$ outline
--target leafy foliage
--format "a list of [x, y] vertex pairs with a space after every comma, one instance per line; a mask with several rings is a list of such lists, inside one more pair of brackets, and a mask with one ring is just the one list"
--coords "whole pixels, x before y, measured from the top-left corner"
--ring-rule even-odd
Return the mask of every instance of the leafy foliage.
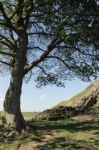
[[29, 0], [28, 1], [24, 0], [19, 0], [15, 1], [11, 0], [0, 1], [0, 65], [3, 64], [10, 66], [10, 70], [14, 68], [14, 63], [16, 63], [16, 58], [22, 49], [21, 45], [23, 44], [24, 53], [21, 57], [21, 59], [25, 59], [26, 63], [24, 67], [24, 76], [27, 75], [28, 80], [33, 74], [38, 87], [47, 85], [48, 84], [55, 84], [58, 86], [64, 86], [64, 81], [68, 79], [69, 80], [75, 78], [75, 76], [87, 81], [93, 78], [91, 77], [97, 78], [99, 71], [99, 36], [98, 32], [99, 28], [99, 7], [98, 3], [94, 0], [80, 0], [76, 1], [66, 0], [68, 1], [60, 0], [50, 0], [44, 1], [37, 0], [33, 1]]

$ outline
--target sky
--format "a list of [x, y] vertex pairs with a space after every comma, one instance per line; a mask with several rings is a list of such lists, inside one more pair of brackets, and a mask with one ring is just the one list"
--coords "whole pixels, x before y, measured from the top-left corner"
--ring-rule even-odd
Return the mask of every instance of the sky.
[[[24, 83], [23, 83], [21, 99], [21, 110], [24, 112], [35, 112], [33, 111], [39, 112], [50, 108], [64, 100], [68, 100], [69, 99], [73, 96], [84, 90], [84, 89], [92, 83], [88, 82], [82, 82], [81, 80], [77, 79], [72, 81], [67, 81], [65, 85], [65, 88], [61, 88], [54, 86], [49, 86], [42, 88], [39, 89], [35, 87], [35, 85], [34, 81], [30, 81], [28, 84]], [[3, 75], [5, 76], [0, 76], [0, 111], [4, 110], [3, 109], [3, 103], [7, 88], [8, 88], [9, 84], [9, 79], [10, 79], [8, 75]]]

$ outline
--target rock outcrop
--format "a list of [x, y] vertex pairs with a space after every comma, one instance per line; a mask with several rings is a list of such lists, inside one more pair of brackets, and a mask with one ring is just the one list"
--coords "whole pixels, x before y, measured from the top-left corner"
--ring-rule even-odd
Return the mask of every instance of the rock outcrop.
[[50, 120], [58, 120], [67, 118], [74, 115], [75, 114], [77, 114], [77, 112], [75, 108], [71, 107], [59, 106], [59, 107], [51, 109], [48, 109], [38, 114], [35, 118], [37, 120], [47, 120], [45, 119]]
[[82, 112], [83, 111], [84, 111], [89, 108], [96, 104], [97, 102], [98, 100], [99, 102], [99, 81], [96, 82], [95, 83], [94, 81], [93, 86], [90, 91], [86, 94], [78, 101], [77, 105], [77, 109]]

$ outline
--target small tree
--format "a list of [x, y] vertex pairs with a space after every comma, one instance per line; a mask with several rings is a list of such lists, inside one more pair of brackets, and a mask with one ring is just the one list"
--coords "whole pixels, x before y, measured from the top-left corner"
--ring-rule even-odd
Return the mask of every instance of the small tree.
[[25, 127], [25, 122], [20, 109], [20, 103], [21, 89], [24, 77], [31, 77], [32, 74], [36, 82], [37, 80], [37, 86], [39, 87], [43, 85], [51, 84], [55, 84], [58, 86], [64, 86], [64, 80], [73, 79], [75, 76], [87, 81], [93, 77], [97, 77], [99, 69], [99, 43], [98, 39], [99, 37], [98, 32], [99, 26], [98, 21], [99, 23], [99, 11], [97, 3], [93, 0], [90, 1], [84, 0], [73, 1], [69, 0], [64, 1], [64, 0], [26, 0], [2, 0], [0, 3], [0, 66], [4, 65], [4, 66], [8, 68], [11, 76], [10, 84], [5, 96], [4, 105], [5, 117], [7, 125], [11, 124], [13, 126], [18, 130], [20, 130]]

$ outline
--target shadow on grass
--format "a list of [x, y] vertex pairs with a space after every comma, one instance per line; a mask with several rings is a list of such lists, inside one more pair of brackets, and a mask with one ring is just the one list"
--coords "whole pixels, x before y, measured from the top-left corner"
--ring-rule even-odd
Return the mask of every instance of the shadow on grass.
[[[82, 122], [74, 122], [72, 121], [71, 123], [67, 123], [65, 126], [65, 124], [61, 124], [61, 121], [59, 125], [59, 122], [45, 122], [41, 121], [43, 122], [37, 122], [34, 127], [35, 127], [35, 131], [38, 131], [36, 135], [38, 134], [39, 138], [42, 134], [42, 132], [46, 134], [52, 133], [53, 131], [57, 131], [58, 133], [58, 130], [64, 132], [64, 130], [66, 130], [73, 133], [81, 132], [85, 131], [90, 132], [90, 131], [94, 131], [93, 134], [97, 136], [99, 132], [98, 133], [99, 129], [99, 122], [93, 122], [89, 121], [81, 123]], [[56, 137], [58, 138], [53, 137], [55, 138], [51, 140], [46, 142], [46, 143], [42, 145], [38, 145], [38, 150], [48, 150], [61, 149], [65, 149], [66, 147], [66, 150], [78, 150], [76, 149], [83, 150], [98, 150], [99, 144], [99, 140], [94, 139], [94, 137], [93, 136], [93, 141], [89, 140], [75, 140], [71, 137], [72, 138], [66, 137]], [[33, 125], [30, 126], [33, 127]], [[66, 121], [65, 119], [64, 121]]]
[[[7, 135], [11, 133], [7, 131], [6, 131], [3, 125], [0, 125], [0, 144], [13, 144], [13, 143], [18, 141], [18, 145], [19, 145], [30, 142], [31, 141], [42, 142], [44, 138], [42, 135], [41, 135], [36, 131], [34, 126], [33, 125], [28, 129], [30, 130], [27, 130], [21, 133], [17, 134], [13, 137], [14, 136], [9, 136]], [[9, 128], [8, 130], [10, 131]], [[12, 130], [11, 132], [13, 132]]]
[[0, 131], [2, 131], [2, 130], [4, 126], [5, 125], [0, 125]]
[[[44, 125], [43, 126], [43, 121], [42, 123], [40, 122], [37, 123], [37, 125], [34, 125], [35, 130], [52, 130], [50, 131], [55, 130], [64, 130], [65, 129], [72, 132], [75, 131], [73, 132], [77, 131], [75, 132], [84, 131], [97, 130], [97, 134], [99, 130], [99, 122], [95, 122], [97, 123], [90, 121], [86, 121], [88, 122], [74, 122], [66, 124], [59, 124], [56, 122], [53, 123], [49, 122]], [[33, 125], [29, 125], [32, 127], [33, 127]]]
[[38, 150], [56, 150], [54, 149], [60, 150], [64, 150], [62, 149], [67, 150], [98, 150], [98, 146], [95, 147], [93, 143], [89, 142], [84, 142], [86, 141], [80, 140], [69, 139], [62, 137], [58, 137], [51, 140], [52, 141], [46, 142], [46, 143], [42, 145], [38, 145]]
[[[99, 135], [99, 122], [80, 122], [76, 122], [72, 120], [70, 121], [72, 122], [67, 122], [67, 120], [62, 120], [60, 121], [48, 121], [34, 122], [30, 122], [28, 125], [28, 126], [30, 130], [26, 133], [25, 132], [25, 136], [22, 136], [24, 137], [20, 139], [20, 143], [22, 143], [22, 141], [26, 141], [24, 142], [26, 143], [30, 141], [38, 142], [39, 143], [43, 143], [45, 138], [45, 136], [43, 135], [49, 134], [51, 135], [53, 131], [59, 132], [58, 131], [58, 130], [64, 132], [64, 130], [68, 131], [73, 133], [81, 131], [81, 132], [85, 131], [89, 131], [94, 130], [94, 133], [92, 134]], [[98, 150], [97, 147], [95, 149], [94, 146], [94, 145], [99, 146], [99, 141], [94, 139], [94, 141], [92, 144], [91, 141], [87, 141], [85, 144], [85, 140], [78, 140], [78, 141], [71, 138], [70, 140], [68, 137], [54, 137], [52, 140], [48, 141], [47, 141], [42, 145], [39, 144], [37, 148], [39, 149], [37, 150], [53, 150], [57, 148], [58, 149], [64, 149], [71, 150], [82, 149], [82, 150], [86, 149], [93, 150], [93, 147], [94, 149], [94, 150]], [[12, 143], [17, 139], [13, 138], [12, 139], [7, 141], [8, 144]], [[4, 132], [3, 130], [3, 126], [0, 125], [0, 134]], [[0, 143], [4, 144], [5, 142], [5, 140], [0, 140]]]

